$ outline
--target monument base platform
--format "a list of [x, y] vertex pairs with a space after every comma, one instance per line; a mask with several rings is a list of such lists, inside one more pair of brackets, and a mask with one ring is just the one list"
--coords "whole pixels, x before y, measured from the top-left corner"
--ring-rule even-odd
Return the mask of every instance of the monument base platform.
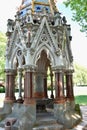
[[[46, 101], [46, 107], [45, 105], [46, 111], [40, 111], [36, 112], [36, 104], [31, 104], [27, 105], [16, 103], [13, 104], [11, 109], [11, 105], [9, 105], [5, 104], [4, 111], [4, 113], [3, 113], [4, 115], [2, 119], [0, 123], [0, 127], [5, 128], [5, 129], [9, 127], [12, 130], [62, 130], [71, 129], [76, 125], [80, 123], [81, 119], [81, 115], [78, 114], [74, 109], [74, 104], [73, 102], [69, 104], [70, 103], [58, 104], [53, 104], [52, 101]], [[8, 114], [6, 112], [6, 110], [10, 110], [10, 112]], [[72, 109], [69, 108], [71, 108], [70, 106], [72, 105]], [[1, 117], [2, 115], [2, 114], [0, 115]], [[8, 109], [9, 107], [10, 109]], [[5, 113], [7, 115], [4, 114]], [[42, 105], [41, 106], [42, 108]]]

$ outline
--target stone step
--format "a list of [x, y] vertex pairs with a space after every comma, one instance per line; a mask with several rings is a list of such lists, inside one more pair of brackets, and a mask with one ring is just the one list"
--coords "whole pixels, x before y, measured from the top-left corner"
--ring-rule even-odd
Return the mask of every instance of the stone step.
[[52, 124], [48, 125], [43, 125], [34, 127], [33, 130], [64, 130], [64, 129], [63, 125], [57, 124]]
[[37, 119], [33, 128], [33, 130], [64, 130], [64, 126], [60, 124], [59, 125], [56, 119], [55, 119], [52, 113], [41, 113], [37, 114]]
[[35, 124], [39, 126], [40, 125], [44, 125], [57, 124], [57, 121], [54, 117], [52, 113], [47, 112], [45, 113], [38, 113], [37, 115]]
[[45, 118], [39, 119], [34, 123], [37, 125], [48, 125], [53, 124], [57, 124], [57, 121], [55, 119], [51, 118], [47, 117], [49, 118]]
[[53, 124], [57, 124], [56, 120], [51, 119], [49, 120], [44, 120], [46, 119], [40, 121], [38, 122], [37, 120], [36, 124], [41, 125], [48, 125]]

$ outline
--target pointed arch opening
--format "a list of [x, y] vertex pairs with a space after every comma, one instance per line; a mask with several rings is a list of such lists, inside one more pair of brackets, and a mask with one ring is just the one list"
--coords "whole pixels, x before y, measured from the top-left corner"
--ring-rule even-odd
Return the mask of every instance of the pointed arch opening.
[[[50, 99], [54, 98], [53, 89], [53, 74], [51, 66], [52, 68], [52, 64], [50, 58], [49, 59], [48, 54], [46, 50], [44, 49], [43, 49], [38, 56], [37, 61], [36, 59], [36, 64], [37, 66], [35, 80], [36, 80], [35, 84], [34, 93], [34, 98], [37, 99], [37, 111], [39, 111], [39, 108], [41, 104], [39, 103], [38, 104], [38, 99], [39, 101], [40, 102], [42, 98], [43, 99], [45, 99], [43, 100], [48, 101], [48, 99]], [[45, 107], [46, 107], [46, 104], [42, 105]], [[49, 90], [51, 91], [48, 91]]]
[[38, 60], [40, 56], [42, 51], [44, 50], [46, 54], [48, 59], [50, 60], [51, 66], [54, 66], [55, 64], [55, 56], [53, 52], [52, 52], [50, 47], [47, 45], [43, 45], [42, 43], [42, 45], [38, 47], [34, 54], [33, 59], [33, 64], [35, 64], [36, 66], [37, 60]]
[[15, 52], [14, 50], [13, 54], [10, 59], [11, 67], [15, 72], [15, 79], [14, 83], [15, 81], [14, 88], [14, 94], [16, 98], [16, 102], [21, 103], [23, 103], [23, 100], [24, 96], [23, 98], [24, 92], [24, 67], [22, 67], [26, 64], [25, 60], [25, 56], [23, 54], [22, 50], [19, 48], [15, 48]]

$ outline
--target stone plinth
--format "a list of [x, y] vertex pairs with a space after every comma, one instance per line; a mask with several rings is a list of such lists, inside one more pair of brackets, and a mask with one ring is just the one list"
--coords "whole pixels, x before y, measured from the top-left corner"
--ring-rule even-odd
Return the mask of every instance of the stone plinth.
[[26, 130], [33, 130], [31, 129], [32, 127], [32, 126], [36, 120], [36, 105], [34, 104], [25, 105], [16, 103], [14, 105], [13, 103], [12, 111], [9, 115], [8, 113], [8, 116], [3, 120], [2, 121], [0, 124], [1, 127], [5, 127], [5, 121], [6, 123], [7, 119], [10, 119], [10, 123], [11, 122], [13, 118], [18, 119], [16, 121], [12, 126], [12, 130], [14, 129], [17, 130], [25, 130], [26, 127]]
[[12, 112], [12, 103], [4, 103], [4, 105], [0, 110], [0, 120], [3, 120], [6, 116]]
[[54, 116], [58, 121], [58, 122], [63, 124], [66, 128], [70, 128], [70, 129], [74, 127], [76, 125], [81, 121], [81, 115], [78, 114], [75, 110], [74, 104], [70, 102], [71, 103], [58, 104], [54, 104]]

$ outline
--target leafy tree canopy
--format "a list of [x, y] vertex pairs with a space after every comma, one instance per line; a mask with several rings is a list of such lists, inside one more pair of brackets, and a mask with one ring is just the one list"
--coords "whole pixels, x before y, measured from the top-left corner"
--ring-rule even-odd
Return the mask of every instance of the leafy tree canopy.
[[4, 66], [5, 68], [5, 54], [6, 42], [6, 38], [5, 33], [4, 35], [1, 31], [0, 34], [0, 79], [5, 79]]
[[73, 19], [72, 17], [73, 20], [78, 22], [81, 27], [81, 31], [84, 32], [86, 32], [86, 36], [87, 34], [87, 0], [65, 0], [67, 1], [63, 3], [67, 6], [66, 7], [70, 6], [70, 7], [73, 12]]
[[84, 67], [80, 65], [75, 63], [74, 66], [75, 71], [74, 76], [74, 83], [77, 85], [87, 85], [87, 68]]
[[4, 43], [3, 42], [5, 43], [6, 41], [6, 37], [4, 33], [0, 32], [0, 43]]

